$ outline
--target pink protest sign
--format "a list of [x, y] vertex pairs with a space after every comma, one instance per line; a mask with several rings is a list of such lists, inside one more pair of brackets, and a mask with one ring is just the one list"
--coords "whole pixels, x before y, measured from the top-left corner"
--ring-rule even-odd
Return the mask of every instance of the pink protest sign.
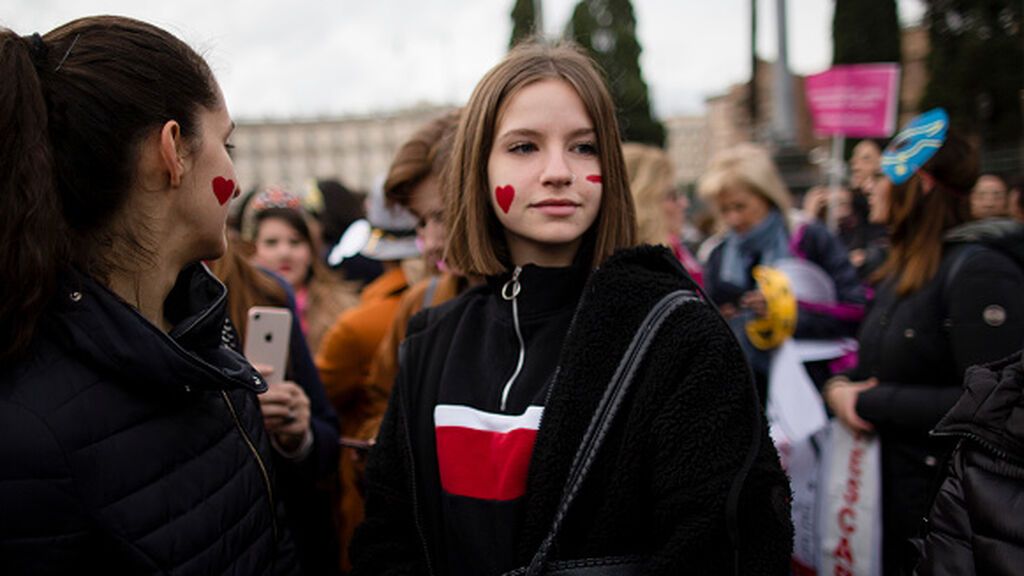
[[857, 137], [885, 137], [891, 135], [895, 129], [900, 71], [899, 65], [894, 63], [879, 63], [835, 66], [824, 72], [806, 77], [805, 90], [816, 133], [823, 135], [843, 135]]

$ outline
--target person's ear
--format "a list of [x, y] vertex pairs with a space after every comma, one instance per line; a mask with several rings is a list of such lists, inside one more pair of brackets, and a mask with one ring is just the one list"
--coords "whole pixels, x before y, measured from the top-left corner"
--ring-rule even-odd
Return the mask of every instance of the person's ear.
[[930, 193], [935, 187], [935, 180], [933, 176], [927, 172], [923, 171], [919, 172], [921, 182], [921, 186], [923, 194], [926, 195]]
[[164, 168], [168, 174], [170, 184], [173, 188], [180, 186], [185, 169], [184, 153], [185, 149], [180, 126], [175, 120], [169, 120], [162, 127], [160, 133], [160, 157]]

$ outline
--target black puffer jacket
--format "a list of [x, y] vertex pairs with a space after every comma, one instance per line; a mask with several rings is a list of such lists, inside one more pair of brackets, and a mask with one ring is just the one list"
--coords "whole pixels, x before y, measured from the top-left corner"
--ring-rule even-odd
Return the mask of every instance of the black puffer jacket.
[[[563, 525], [552, 560], [644, 553], [652, 558], [646, 574], [732, 574], [733, 554], [729, 527], [738, 527], [740, 574], [787, 574], [792, 546], [792, 526], [788, 510], [789, 487], [758, 406], [742, 352], [724, 322], [704, 303], [691, 301], [670, 314], [654, 340], [627, 399]], [[500, 297], [486, 286], [412, 319], [403, 349], [401, 370], [368, 469], [367, 517], [353, 543], [352, 554], [357, 574], [447, 574], [460, 559], [449, 557], [445, 544], [438, 468], [432, 418], [442, 374], [465, 354], [449, 354], [453, 348], [485, 347], [489, 334], [469, 342], [452, 343], [452, 336], [465, 321], [464, 312], [481, 299]], [[550, 527], [574, 455], [601, 396], [633, 335], [654, 303], [673, 290], [695, 287], [669, 251], [648, 247], [618, 253], [590, 275], [563, 345], [530, 461], [523, 514], [515, 539], [516, 564], [526, 565]], [[733, 486], [740, 487], [738, 502], [729, 499]]]
[[1020, 574], [1024, 566], [1024, 474], [1024, 368], [1021, 352], [1011, 357], [987, 366], [974, 367], [967, 372], [965, 393], [950, 413], [945, 416], [932, 434], [962, 438], [951, 460], [949, 475], [944, 481], [932, 509], [923, 558], [916, 571], [923, 576], [954, 575], [959, 576]]
[[243, 358], [223, 345], [225, 288], [199, 263], [183, 271], [164, 306], [175, 327], [168, 336], [115, 296], [85, 275], [67, 273], [27, 357], [12, 366], [0, 367], [0, 574], [288, 574], [295, 571], [294, 550], [273, 498], [270, 450], [255, 393], [266, 386]]
[[859, 416], [874, 425], [881, 441], [883, 524], [883, 552], [888, 573], [907, 568], [910, 556], [906, 541], [917, 533], [917, 528], [928, 510], [930, 487], [938, 471], [936, 465], [950, 448], [944, 443], [929, 438], [928, 433], [961, 396], [964, 373], [969, 366], [991, 362], [1019, 350], [1024, 342], [1024, 270], [1020, 259], [1024, 259], [1024, 226], [1007, 222], [978, 222], [953, 228], [946, 237], [940, 267], [935, 277], [921, 289], [904, 297], [897, 294], [892, 279], [882, 282], [860, 332], [859, 366], [848, 375], [853, 382], [877, 377], [879, 385], [860, 394], [855, 408]]

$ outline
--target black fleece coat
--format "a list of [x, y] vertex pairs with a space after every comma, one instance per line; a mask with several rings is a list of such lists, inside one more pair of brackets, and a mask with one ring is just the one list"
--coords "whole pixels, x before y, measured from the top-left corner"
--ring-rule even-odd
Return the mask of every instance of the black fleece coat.
[[962, 439], [950, 461], [949, 474], [945, 479], [933, 505], [923, 551], [924, 556], [916, 571], [923, 576], [952, 575], [960, 576], [1020, 574], [1024, 566], [1024, 475], [1024, 368], [1022, 352], [990, 365], [973, 367], [966, 373], [966, 392], [935, 429], [932, 434]]
[[295, 551], [273, 496], [270, 448], [255, 394], [267, 386], [243, 358], [223, 344], [225, 288], [200, 263], [183, 270], [165, 304], [165, 313], [176, 327], [167, 335], [111, 292], [83, 274], [66, 274], [26, 358], [0, 369], [0, 574], [290, 574], [296, 571]]
[[[788, 483], [768, 434], [741, 350], [724, 321], [704, 302], [688, 302], [671, 314], [661, 328], [637, 374], [632, 390], [564, 523], [552, 560], [636, 554], [650, 555], [647, 574], [733, 574], [734, 548], [729, 526], [738, 526], [739, 574], [787, 574], [792, 544]], [[367, 517], [352, 545], [355, 574], [446, 574], [457, 558], [448, 558], [441, 537], [440, 487], [433, 436], [421, 432], [430, 428], [439, 375], [449, 357], [450, 336], [470, 298], [498, 297], [487, 286], [412, 319], [403, 349], [401, 369], [368, 469]], [[644, 247], [618, 253], [590, 275], [566, 338], [529, 465], [524, 520], [518, 531], [516, 551], [520, 565], [528, 562], [549, 530], [574, 455], [604, 389], [641, 321], [656, 302], [674, 289], [697, 289], [667, 249]], [[729, 495], [735, 484], [739, 498], [730, 508]], [[754, 462], [744, 474], [748, 453]]]
[[879, 385], [858, 395], [856, 410], [859, 416], [874, 425], [881, 441], [883, 528], [883, 560], [888, 574], [912, 568], [908, 539], [916, 535], [930, 504], [931, 488], [939, 471], [936, 467], [951, 447], [928, 436], [929, 432], [960, 398], [965, 370], [970, 366], [994, 361], [1020, 349], [1024, 339], [1024, 226], [1010, 222], [975, 222], [952, 229], [947, 236], [940, 267], [934, 278], [919, 290], [903, 297], [896, 293], [893, 278], [881, 283], [861, 329], [858, 367], [848, 375], [853, 382], [877, 377]]

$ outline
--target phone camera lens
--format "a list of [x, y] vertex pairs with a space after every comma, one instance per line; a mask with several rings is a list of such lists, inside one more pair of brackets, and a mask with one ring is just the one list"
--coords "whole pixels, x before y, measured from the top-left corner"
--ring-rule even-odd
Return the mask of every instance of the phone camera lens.
[[261, 315], [258, 313], [257, 313], [253, 315], [253, 319], [258, 321], [259, 319], [260, 321]]

